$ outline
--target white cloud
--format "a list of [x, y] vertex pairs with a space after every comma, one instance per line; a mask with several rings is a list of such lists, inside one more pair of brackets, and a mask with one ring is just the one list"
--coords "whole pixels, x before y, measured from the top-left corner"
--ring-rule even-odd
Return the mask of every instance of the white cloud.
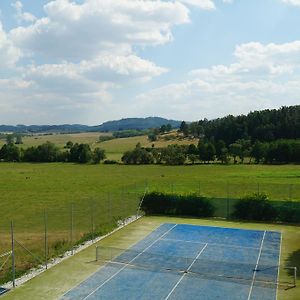
[[103, 52], [128, 54], [132, 52], [132, 46], [151, 46], [168, 43], [172, 40], [171, 28], [175, 25], [189, 22], [188, 9], [182, 4], [178, 2], [164, 1], [152, 1], [148, 0], [144, 1], [136, 0], [127, 1], [119, 0], [86, 0], [83, 4], [78, 4], [64, 0], [56, 0], [46, 4], [44, 8], [47, 17], [38, 20], [30, 26], [24, 27], [19, 27], [10, 31], [10, 36], [14, 43], [32, 55], [40, 55], [44, 58], [49, 58], [58, 60], [77, 60], [91, 58], [97, 56]]
[[211, 0], [180, 0], [182, 3], [193, 6], [198, 7], [202, 9], [209, 10], [211, 10], [216, 8], [214, 2]]
[[162, 112], [171, 117], [177, 117], [171, 113], [180, 111], [183, 118], [190, 119], [197, 119], [205, 117], [213, 118], [228, 114], [233, 114], [246, 113], [251, 110], [258, 109], [278, 107], [282, 105], [291, 105], [300, 103], [300, 41], [283, 44], [269, 44], [265, 45], [258, 43], [250, 43], [239, 45], [235, 48], [234, 56], [236, 60], [233, 64], [227, 65], [218, 65], [205, 69], [199, 69], [191, 71], [188, 79], [182, 82], [167, 85], [153, 90], [149, 92], [138, 95], [136, 99], [139, 104], [136, 109], [143, 107], [151, 111], [153, 107], [159, 106]]
[[16, 10], [16, 17], [19, 22], [34, 22], [36, 19], [36, 17], [30, 13], [28, 12], [23, 12], [23, 5], [20, 0], [15, 2], [10, 5]]
[[293, 6], [299, 6], [300, 8], [300, 0], [281, 0], [282, 2]]
[[1, 68], [8, 67], [13, 67], [18, 60], [19, 60], [22, 55], [20, 49], [16, 48], [13, 44], [9, 39], [7, 35], [2, 26], [1, 20], [0, 22], [0, 66]]

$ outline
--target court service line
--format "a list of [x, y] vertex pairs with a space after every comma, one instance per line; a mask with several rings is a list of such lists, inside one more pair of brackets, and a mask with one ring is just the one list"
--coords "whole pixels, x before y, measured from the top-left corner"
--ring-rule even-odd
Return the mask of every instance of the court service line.
[[266, 233], [266, 231], [264, 231], [263, 238], [262, 238], [259, 252], [257, 260], [253, 274], [252, 280], [248, 296], [247, 300], [250, 300], [252, 291], [253, 289], [253, 287], [255, 279], [258, 266], [262, 251], [264, 241]]
[[160, 236], [147, 247], [141, 252], [137, 255], [120, 269], [106, 280], [94, 290], [85, 297], [81, 300], [83, 300], [87, 299], [97, 291], [100, 289], [107, 283], [116, 276], [123, 270], [128, 266], [136, 259], [146, 251], [150, 248], [157, 242], [163, 238], [165, 236], [178, 225], [176, 224], [173, 226], [162, 235]]
[[228, 247], [244, 249], [250, 249], [257, 250], [261, 249], [259, 247], [255, 247], [241, 246], [229, 244], [216, 243], [212, 243], [203, 241], [204, 242], [196, 241], [184, 240], [178, 239], [164, 238], [163, 241], [171, 241], [183, 243], [185, 242], [187, 243], [202, 244], [206, 244], [206, 243], [212, 246]]
[[[169, 293], [165, 299], [166, 300], [168, 300], [169, 299], [171, 295], [183, 279], [185, 277], [186, 273], [184, 273]], [[201, 250], [193, 261], [188, 268], [187, 271], [189, 271], [193, 265], [203, 252], [207, 246], [208, 244], [206, 243], [204, 247]]]

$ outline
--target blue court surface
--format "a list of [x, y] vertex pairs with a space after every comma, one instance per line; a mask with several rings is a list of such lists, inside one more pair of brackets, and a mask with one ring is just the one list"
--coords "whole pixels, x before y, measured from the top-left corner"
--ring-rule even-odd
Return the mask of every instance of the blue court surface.
[[109, 262], [90, 277], [65, 294], [61, 299], [140, 299], [213, 299], [276, 300], [277, 292], [278, 267], [279, 263], [281, 236], [280, 232], [246, 230], [238, 229], [176, 224], [163, 224], [144, 239], [136, 244], [131, 248], [121, 252]]
[[0, 287], [0, 295], [3, 295], [4, 293], [8, 292], [8, 289], [7, 289]]

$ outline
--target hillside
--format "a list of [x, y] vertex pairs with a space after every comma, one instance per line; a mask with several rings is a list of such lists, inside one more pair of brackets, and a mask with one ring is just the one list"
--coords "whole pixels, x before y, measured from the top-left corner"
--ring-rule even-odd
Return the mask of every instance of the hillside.
[[113, 131], [130, 130], [132, 129], [141, 130], [153, 128], [161, 127], [162, 125], [171, 124], [173, 128], [179, 128], [181, 121], [168, 120], [168, 119], [157, 117], [150, 117], [146, 118], [127, 118], [115, 121], [110, 121], [106, 122], [101, 125], [97, 126], [95, 126], [93, 130], [98, 131]]

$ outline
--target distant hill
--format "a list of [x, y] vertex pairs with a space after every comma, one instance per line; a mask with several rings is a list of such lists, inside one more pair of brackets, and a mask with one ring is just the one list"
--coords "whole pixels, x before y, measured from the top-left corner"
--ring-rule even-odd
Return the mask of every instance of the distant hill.
[[151, 128], [156, 128], [169, 123], [175, 128], [179, 128], [181, 121], [170, 120], [158, 117], [149, 117], [147, 118], [127, 118], [119, 120], [113, 121], [109, 121], [97, 126], [91, 126], [76, 124], [50, 125], [28, 125], [30, 126], [22, 125], [13, 126], [9, 125], [0, 125], [0, 132], [28, 133], [65, 133], [88, 132], [105, 132], [109, 131], [134, 130], [143, 130]]
[[175, 128], [179, 128], [181, 121], [178, 121], [170, 120], [158, 117], [150, 117], [146, 118], [127, 118], [115, 121], [109, 121], [102, 124], [103, 125], [95, 126], [94, 129], [96, 131], [112, 131], [133, 130], [145, 130], [145, 129], [161, 127], [163, 125], [170, 124]]

